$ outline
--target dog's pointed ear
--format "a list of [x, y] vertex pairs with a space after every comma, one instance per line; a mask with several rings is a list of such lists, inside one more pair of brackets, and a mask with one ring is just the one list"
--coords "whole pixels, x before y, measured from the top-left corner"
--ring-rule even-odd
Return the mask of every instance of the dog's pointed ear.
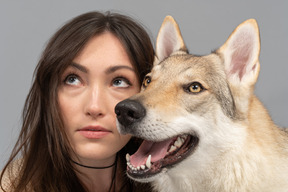
[[155, 59], [157, 63], [162, 61], [173, 53], [177, 51], [183, 51], [187, 52], [186, 46], [185, 45], [178, 25], [172, 16], [166, 16], [159, 31], [157, 38], [156, 47], [156, 57]]
[[253, 85], [257, 80], [260, 68], [259, 60], [260, 48], [260, 39], [258, 26], [256, 20], [252, 19], [249, 19], [238, 26], [233, 32], [223, 46], [219, 48], [216, 52], [221, 54], [224, 58], [225, 68], [228, 78], [229, 82], [233, 84], [242, 83], [246, 85]]

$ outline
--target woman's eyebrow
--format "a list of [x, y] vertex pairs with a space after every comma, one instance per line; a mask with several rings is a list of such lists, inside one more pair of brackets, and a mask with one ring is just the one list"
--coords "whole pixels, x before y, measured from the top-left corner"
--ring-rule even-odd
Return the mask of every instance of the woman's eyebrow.
[[106, 69], [105, 72], [107, 74], [109, 74], [121, 69], [127, 69], [132, 71], [135, 72], [134, 68], [130, 67], [131, 66], [122, 65], [118, 65], [116, 66], [112, 66]]
[[70, 66], [75, 68], [85, 73], [88, 73], [89, 71], [86, 67], [80, 64], [73, 62], [72, 62]]
[[[126, 65], [115, 65], [117, 66], [112, 66], [107, 68], [105, 71], [106, 74], [110, 74], [118, 70], [123, 69], [127, 69], [131, 71], [135, 72], [134, 68]], [[88, 73], [89, 71], [89, 69], [88, 69], [84, 66], [80, 64], [73, 62], [70, 65], [70, 66], [75, 68], [85, 73]]]

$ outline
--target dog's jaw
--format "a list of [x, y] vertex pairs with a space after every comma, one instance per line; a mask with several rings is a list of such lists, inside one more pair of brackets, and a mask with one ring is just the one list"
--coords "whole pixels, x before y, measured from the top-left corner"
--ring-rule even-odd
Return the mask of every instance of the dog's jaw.
[[[164, 174], [164, 175], [177, 164], [177, 166], [189, 156], [193, 156], [193, 154], [197, 149], [199, 141], [199, 136], [197, 132], [201, 130], [201, 126], [206, 120], [206, 118], [190, 115], [186, 111], [187, 115], [172, 119], [170, 118], [165, 120], [160, 118], [159, 113], [150, 110], [146, 112], [146, 117], [140, 122], [127, 129], [117, 121], [118, 128], [120, 133], [131, 134], [151, 142], [144, 141], [143, 144], [151, 145], [143, 149], [144, 147], [140, 146], [141, 153], [143, 154], [140, 160], [130, 162], [130, 158], [127, 154], [127, 170], [128, 176], [140, 182], [148, 182], [156, 180]], [[165, 150], [163, 155], [161, 157], [153, 158], [156, 153], [159, 157], [159, 152], [149, 148], [153, 146], [152, 141], [157, 145]], [[137, 155], [132, 156], [131, 159], [138, 158], [140, 152], [136, 152]], [[152, 156], [148, 157], [150, 153]], [[168, 154], [165, 154], [166, 150]]]
[[[220, 143], [231, 143], [230, 148], [234, 142], [236, 149], [244, 141], [236, 136], [245, 134], [238, 133], [238, 131], [244, 131], [243, 127], [235, 128], [240, 125], [235, 124], [233, 127], [236, 129], [231, 129], [230, 127], [234, 122], [224, 114], [221, 109], [218, 109], [218, 114], [215, 114], [215, 111], [207, 112], [205, 116], [200, 116], [182, 112], [182, 116], [173, 119], [169, 118], [171, 121], [161, 119], [158, 112], [152, 112], [152, 109], [147, 111], [146, 116], [142, 121], [136, 124], [129, 130], [133, 130], [133, 134], [143, 139], [152, 140], [156, 142], [175, 137], [174, 136], [186, 134], [197, 136], [199, 143], [195, 149], [187, 155], [189, 156], [183, 159], [173, 166], [162, 167], [159, 172], [152, 174], [134, 174], [129, 171], [129, 164], [127, 167], [128, 171], [127, 173], [129, 177], [139, 182], [152, 182], [156, 187], [158, 183], [162, 183], [163, 177], [177, 179], [177, 175], [191, 175], [189, 187], [192, 183], [194, 187], [198, 184], [191, 181], [196, 181], [204, 166], [212, 164], [209, 161], [212, 156], [220, 156], [221, 151], [228, 150]], [[130, 134], [126, 129], [122, 130], [123, 126], [118, 122], [119, 133], [125, 131], [126, 134]], [[215, 143], [216, 144], [210, 147], [211, 143]], [[152, 124], [158, 126], [153, 128]], [[157, 118], [157, 124], [155, 123]], [[187, 172], [193, 172], [193, 174]]]
[[144, 140], [142, 144], [136, 153], [131, 156], [127, 154], [126, 158], [128, 167], [127, 168], [127, 172], [131, 177], [136, 178], [147, 178], [158, 174], [164, 169], [172, 167], [193, 153], [196, 149], [199, 141], [198, 137], [190, 135], [182, 135], [174, 137], [175, 138], [165, 140], [161, 142], [153, 142]]

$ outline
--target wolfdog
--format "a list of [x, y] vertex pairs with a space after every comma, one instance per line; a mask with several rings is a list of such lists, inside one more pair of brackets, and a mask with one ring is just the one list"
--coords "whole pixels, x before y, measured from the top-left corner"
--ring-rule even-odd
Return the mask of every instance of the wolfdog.
[[264, 106], [254, 94], [254, 88], [259, 72], [260, 37], [257, 22], [253, 19], [249, 19], [238, 26], [222, 46], [208, 55], [202, 56], [189, 54], [185, 45], [177, 23], [171, 16], [167, 16], [162, 24], [157, 38], [155, 63], [151, 72], [145, 78], [140, 93], [119, 103], [115, 108], [118, 130], [123, 134], [130, 134], [144, 140], [136, 153], [132, 155], [127, 154], [127, 174], [133, 179], [140, 182], [151, 182], [154, 190], [164, 192], [191, 192], [239, 192], [256, 191], [263, 192], [267, 191], [280, 192], [288, 191], [288, 133], [274, 124]]

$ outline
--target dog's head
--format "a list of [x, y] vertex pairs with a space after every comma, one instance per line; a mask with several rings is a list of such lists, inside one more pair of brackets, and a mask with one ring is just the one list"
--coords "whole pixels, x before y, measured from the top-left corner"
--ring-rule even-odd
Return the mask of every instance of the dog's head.
[[142, 91], [136, 95], [119, 103], [115, 109], [118, 121], [117, 125], [121, 134], [131, 134], [144, 140], [138, 151], [133, 156], [127, 155], [127, 172], [130, 177], [143, 182], [152, 181], [161, 174], [169, 173], [177, 165], [178, 167], [189, 162], [189, 166], [195, 173], [197, 168], [201, 169], [204, 167], [198, 166], [201, 161], [209, 161], [208, 156], [216, 155], [219, 151], [223, 150], [220, 143], [229, 142], [233, 144], [233, 140], [242, 140], [236, 135], [241, 130], [229, 129], [230, 124], [234, 124], [240, 127], [246, 121], [249, 104], [249, 99], [253, 93], [253, 87], [257, 79], [260, 67], [258, 60], [260, 49], [260, 43], [258, 27], [256, 21], [252, 19], [246, 21], [237, 27], [222, 47], [206, 56], [195, 56], [188, 53], [177, 24], [171, 16], [167, 16], [162, 24], [157, 38], [155, 63], [151, 73], [147, 74], [142, 86]]

